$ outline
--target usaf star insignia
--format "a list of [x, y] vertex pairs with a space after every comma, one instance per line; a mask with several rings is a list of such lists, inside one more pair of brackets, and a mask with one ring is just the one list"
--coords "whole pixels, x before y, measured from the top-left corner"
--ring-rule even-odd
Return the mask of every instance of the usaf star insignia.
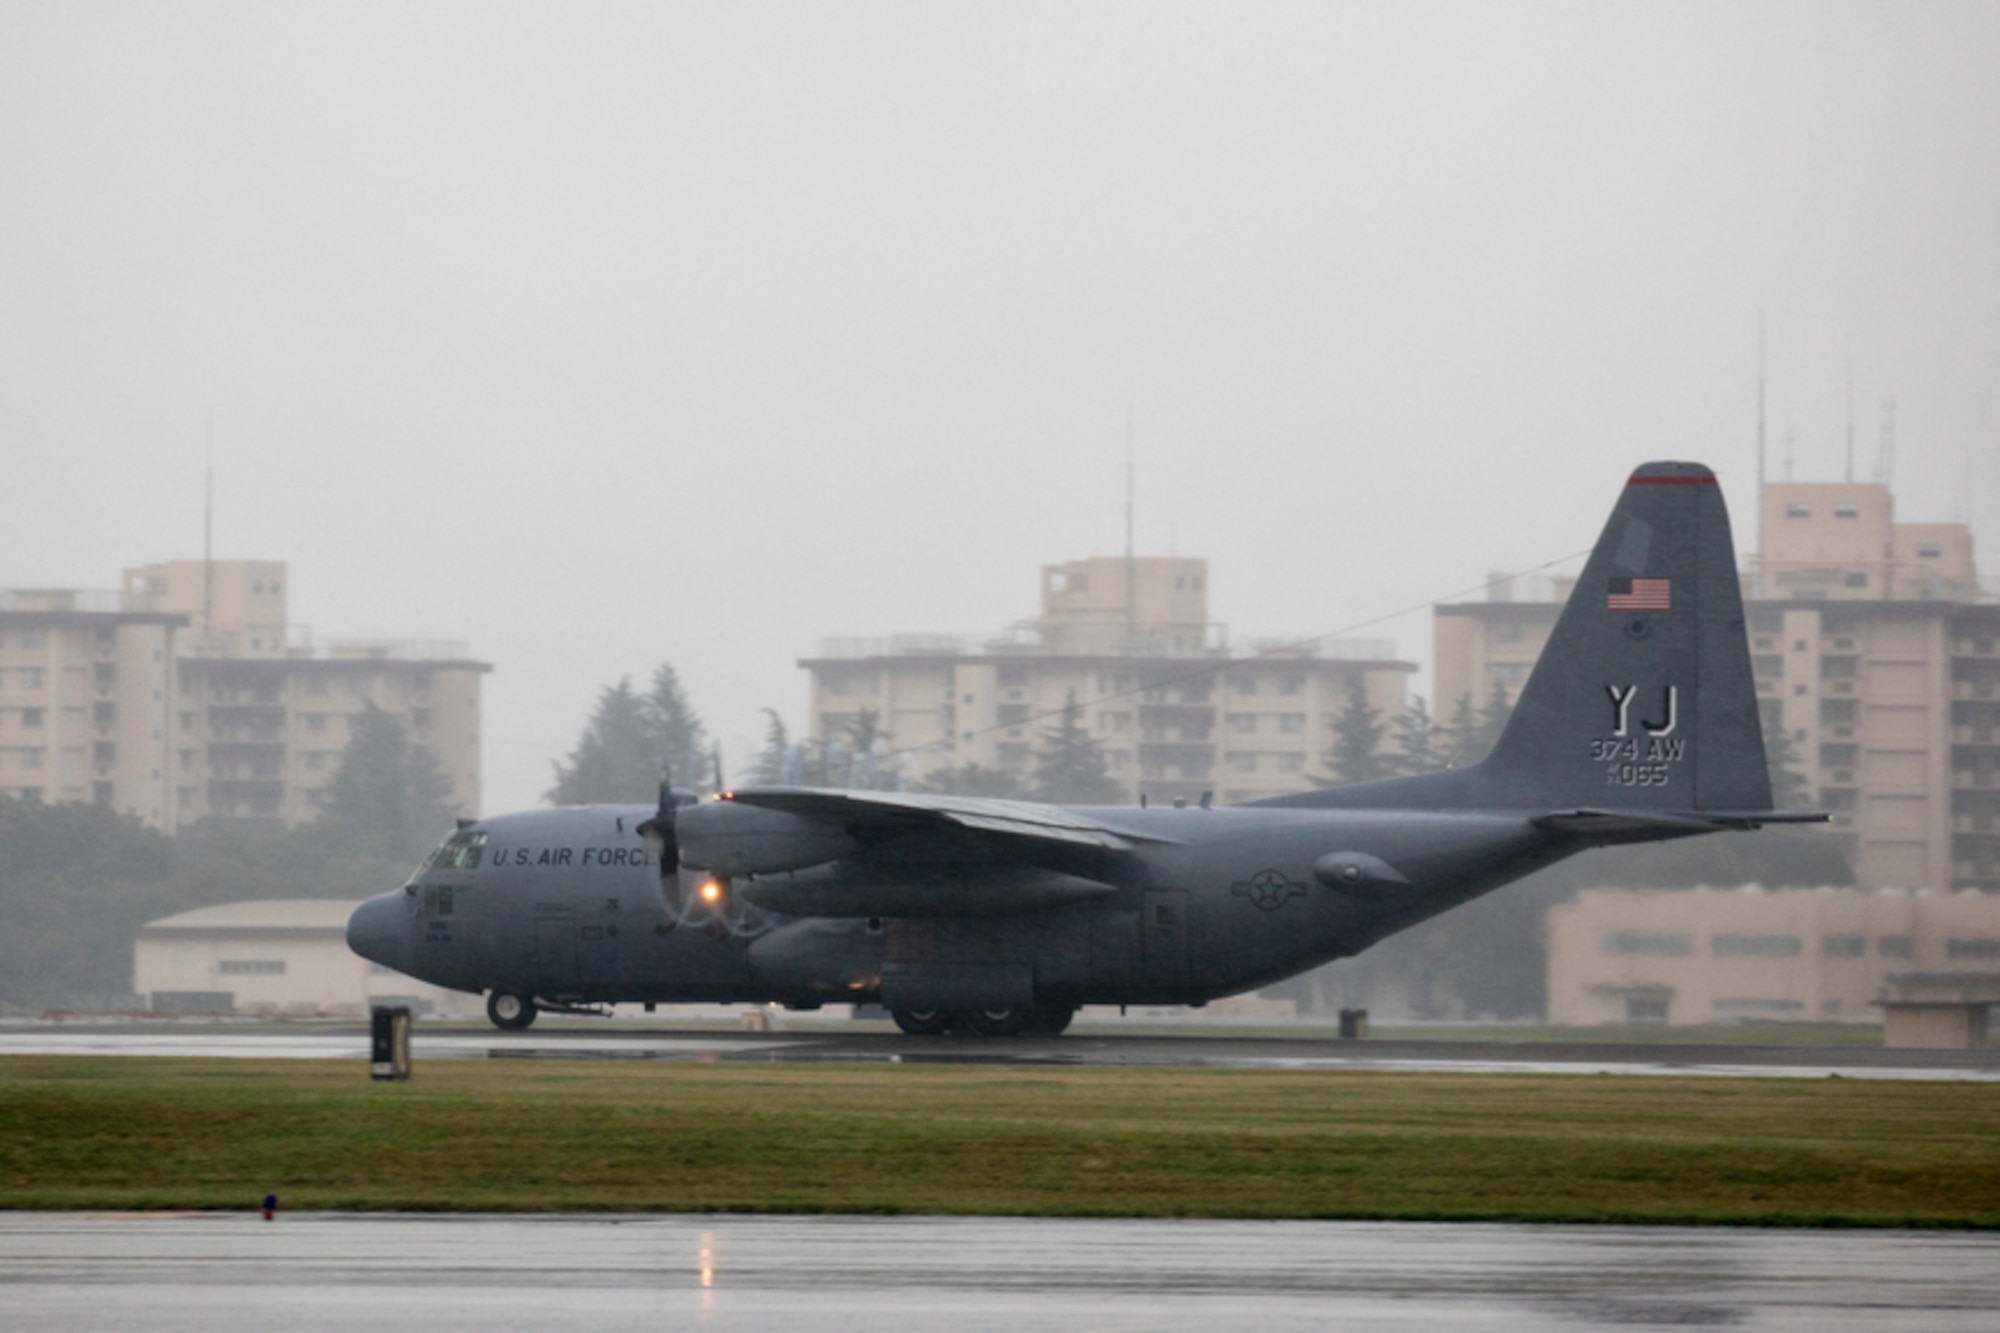
[[1264, 910], [1275, 910], [1281, 907], [1291, 898], [1304, 896], [1307, 890], [1303, 883], [1286, 879], [1280, 871], [1268, 869], [1259, 872], [1248, 880], [1234, 883], [1231, 890], [1233, 895], [1248, 897], [1255, 906]]

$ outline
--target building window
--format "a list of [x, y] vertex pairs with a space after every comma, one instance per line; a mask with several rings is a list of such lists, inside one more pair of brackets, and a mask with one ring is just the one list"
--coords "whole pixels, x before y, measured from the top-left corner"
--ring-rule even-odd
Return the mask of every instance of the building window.
[[1258, 729], [1258, 715], [1251, 713], [1231, 713], [1226, 716], [1231, 733], [1245, 735], [1255, 734]]
[[1227, 754], [1227, 761], [1232, 770], [1239, 772], [1256, 772], [1258, 756], [1256, 752], [1232, 751]]
[[1288, 675], [1280, 678], [1279, 683], [1279, 694], [1287, 696], [1295, 696], [1303, 693], [1305, 681], [1304, 676], [1294, 675]]
[[999, 688], [1025, 688], [1027, 681], [1027, 670], [1025, 666], [1017, 664], [1004, 664], [997, 669], [996, 682]]
[[1232, 675], [1229, 679], [1230, 690], [1235, 694], [1243, 696], [1255, 696], [1258, 691], [1258, 682], [1254, 677], [1239, 675]]
[[20, 724], [23, 729], [41, 729], [44, 725], [44, 709], [39, 707], [28, 707], [20, 710]]
[[1303, 734], [1305, 729], [1305, 715], [1301, 713], [1286, 713], [1278, 715], [1278, 728], [1280, 734], [1293, 735]]
[[1946, 947], [1947, 957], [1954, 960], [1987, 960], [2000, 959], [2000, 939], [1988, 938], [1960, 938], [1948, 940]]
[[1857, 715], [1857, 702], [1853, 699], [1827, 699], [1820, 702], [1820, 718], [1822, 723], [1833, 724], [1850, 725], [1855, 722]]
[[287, 963], [283, 960], [237, 959], [235, 960], [222, 960], [219, 965], [219, 970], [222, 975], [286, 975]]
[[1296, 773], [1302, 770], [1304, 756], [1297, 752], [1281, 752], [1276, 755], [1277, 770], [1282, 773]]
[[95, 702], [93, 706], [93, 723], [100, 727], [109, 726], [115, 723], [116, 717], [116, 704], [111, 701], [101, 700]]
[[1607, 935], [1603, 942], [1603, 952], [1616, 955], [1667, 957], [1688, 956], [1691, 952], [1691, 936], [1685, 933], [1673, 932], [1648, 932], [1621, 930]]
[[1941, 559], [1943, 550], [1937, 545], [1923, 545], [1918, 547], [1917, 552], [1918, 557], [1922, 559]]
[[1626, 996], [1626, 1020], [1631, 1023], [1662, 1024], [1668, 1022], [1669, 996], [1654, 993], [1631, 993]]
[[1868, 575], [1864, 572], [1850, 572], [1845, 575], [1844, 586], [1851, 588], [1865, 588], [1868, 584]]
[[1737, 934], [1717, 934], [1712, 941], [1714, 954], [1719, 957], [1793, 957], [1802, 953], [1802, 942], [1797, 936]]
[[1858, 519], [1860, 515], [1859, 507], [1851, 505], [1836, 505], [1833, 509], [1833, 517], [1837, 519], [1845, 519], [1849, 520]]
[[1866, 948], [1866, 936], [1856, 934], [1826, 935], [1823, 940], [1823, 951], [1825, 956], [1831, 958], [1859, 958], [1865, 956]]
[[1029, 707], [1025, 704], [1001, 704], [996, 707], [996, 722], [998, 726], [1011, 728], [1025, 725], [1029, 717]]
[[1914, 938], [1908, 935], [1892, 935], [1878, 937], [1876, 944], [1878, 955], [1885, 958], [1908, 959], [1914, 957]]
[[1785, 506], [1785, 518], [1790, 519], [1810, 519], [1812, 510], [1808, 504], [1792, 503]]
[[18, 672], [18, 685], [25, 690], [38, 690], [44, 687], [44, 671], [40, 668], [26, 668]]
[[93, 764], [99, 767], [109, 766], [115, 762], [116, 752], [114, 743], [109, 741], [98, 741], [93, 744]]

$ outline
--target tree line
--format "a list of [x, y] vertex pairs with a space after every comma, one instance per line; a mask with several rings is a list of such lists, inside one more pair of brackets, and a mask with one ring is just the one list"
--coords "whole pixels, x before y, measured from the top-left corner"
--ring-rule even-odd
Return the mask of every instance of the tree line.
[[401, 885], [421, 858], [450, 830], [457, 811], [432, 751], [409, 741], [396, 717], [371, 706], [353, 719], [351, 735], [315, 820], [290, 828], [277, 819], [204, 818], [170, 837], [133, 817], [96, 806], [0, 797], [0, 1006], [22, 1008], [121, 1006], [129, 1002], [134, 939], [145, 922], [198, 908], [263, 898], [363, 898]]
[[[1039, 732], [1030, 770], [1020, 773], [968, 763], [912, 778], [879, 712], [865, 708], [846, 718], [828, 735], [794, 740], [780, 713], [767, 707], [765, 741], [742, 776], [746, 784], [896, 790], [1090, 804], [1125, 800], [1125, 786], [1112, 776], [1105, 746], [1083, 726], [1081, 707], [1071, 691], [1062, 710]], [[686, 787], [724, 787], [728, 782], [721, 759], [671, 664], [661, 663], [642, 694], [627, 676], [602, 689], [576, 744], [566, 758], [553, 763], [555, 781], [544, 797], [555, 805], [649, 800], [663, 778]]]

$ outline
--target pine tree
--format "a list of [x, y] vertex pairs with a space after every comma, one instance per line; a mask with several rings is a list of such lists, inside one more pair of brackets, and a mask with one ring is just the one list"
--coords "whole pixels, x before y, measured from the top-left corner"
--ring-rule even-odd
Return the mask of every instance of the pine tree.
[[353, 719], [350, 739], [328, 788], [328, 799], [317, 824], [336, 837], [349, 854], [371, 855], [402, 863], [422, 855], [448, 830], [456, 812], [448, 805], [449, 787], [428, 746], [407, 744], [401, 723], [371, 702]]
[[[645, 801], [656, 791], [666, 757], [657, 746], [648, 714], [648, 703], [633, 691], [629, 676], [602, 690], [595, 709], [567, 763], [555, 763], [555, 784], [544, 796], [552, 805]], [[686, 756], [681, 756], [683, 774], [691, 777], [693, 769]]]
[[[654, 671], [649, 692], [639, 701], [643, 729], [653, 749], [654, 782], [662, 766], [680, 782], [696, 787], [708, 769], [704, 726], [689, 703], [674, 667], [664, 661]], [[609, 799], [636, 799], [629, 795]]]
[[1082, 712], [1072, 689], [1054, 727], [1042, 732], [1042, 743], [1037, 753], [1033, 792], [1037, 799], [1054, 803], [1083, 804], [1112, 804], [1124, 799], [1124, 787], [1110, 775], [1108, 761], [1101, 743], [1082, 726]]
[[754, 762], [751, 773], [752, 784], [760, 786], [785, 785], [791, 781], [795, 761], [787, 727], [778, 713], [771, 709], [763, 709], [768, 720], [765, 744]]
[[1444, 768], [1459, 768], [1468, 766], [1474, 759], [1467, 753], [1476, 745], [1479, 726], [1478, 719], [1469, 694], [1461, 694], [1455, 702], [1450, 722], [1438, 728], [1438, 746]]
[[1468, 765], [1484, 759], [1493, 749], [1511, 717], [1514, 706], [1504, 682], [1496, 680], [1485, 706], [1480, 709], [1470, 734], [1465, 741], [1463, 764]]
[[1397, 773], [1411, 774], [1435, 771], [1445, 766], [1445, 756], [1440, 753], [1440, 736], [1422, 696], [1412, 696], [1393, 720], [1396, 752], [1391, 764]]
[[889, 733], [882, 728], [880, 714], [870, 709], [861, 709], [842, 727], [841, 741], [847, 763], [838, 784], [850, 788], [893, 790], [900, 786], [895, 766], [881, 764], [882, 753], [892, 741]]
[[1350, 678], [1346, 687], [1347, 699], [1343, 709], [1330, 721], [1335, 738], [1322, 759], [1336, 780], [1343, 783], [1361, 782], [1388, 776], [1394, 770], [1379, 750], [1385, 730], [1379, 713], [1370, 702], [1360, 679]]

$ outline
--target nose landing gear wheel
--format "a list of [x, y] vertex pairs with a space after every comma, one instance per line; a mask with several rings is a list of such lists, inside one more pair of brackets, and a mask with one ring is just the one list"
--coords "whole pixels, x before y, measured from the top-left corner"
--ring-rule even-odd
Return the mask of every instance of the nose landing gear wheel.
[[943, 1035], [950, 1026], [951, 1015], [944, 1011], [936, 1010], [897, 1009], [891, 1011], [891, 1016], [898, 1027], [906, 1034], [926, 1036]]
[[486, 1007], [489, 1019], [496, 1027], [505, 1030], [520, 1030], [528, 1028], [535, 1020], [539, 1009], [532, 998], [512, 993], [495, 991], [488, 996]]

